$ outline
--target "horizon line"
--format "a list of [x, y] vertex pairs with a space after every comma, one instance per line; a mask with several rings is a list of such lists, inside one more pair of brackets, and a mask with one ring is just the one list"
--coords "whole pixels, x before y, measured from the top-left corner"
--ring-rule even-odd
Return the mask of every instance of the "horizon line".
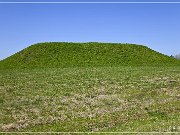
[[39, 1], [35, 2], [29, 2], [31, 1], [24, 2], [20, 2], [20, 1], [18, 2], [0, 2], [0, 4], [180, 4], [180, 2], [148, 2], [150, 1], [144, 2], [37, 2]]

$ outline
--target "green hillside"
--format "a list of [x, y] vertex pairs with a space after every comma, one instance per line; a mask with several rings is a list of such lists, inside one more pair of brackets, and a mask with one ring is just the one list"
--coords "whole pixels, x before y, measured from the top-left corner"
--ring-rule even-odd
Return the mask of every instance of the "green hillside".
[[0, 133], [7, 133], [18, 132], [14, 134], [21, 132], [43, 132], [60, 132], [63, 134], [77, 134], [93, 133], [93, 135], [103, 133], [107, 135], [113, 132], [147, 132], [174, 133], [178, 134], [180, 131], [180, 90], [180, 61], [157, 52], [144, 46], [131, 44], [99, 43], [60, 43], [55, 42], [51, 43], [41, 43], [33, 45], [15, 54], [10, 57], [0, 61]]
[[44, 68], [67, 67], [89, 67], [112, 66], [147, 66], [152, 65], [150, 66], [170, 65], [170, 66], [179, 64], [180, 62], [176, 60], [165, 55], [159, 53], [144, 46], [140, 45], [128, 44], [106, 43], [88, 42], [90, 43], [76, 43], [54, 42], [48, 43], [41, 43], [33, 45], [15, 54], [10, 57], [5, 59], [0, 62], [0, 69], [9, 68]]

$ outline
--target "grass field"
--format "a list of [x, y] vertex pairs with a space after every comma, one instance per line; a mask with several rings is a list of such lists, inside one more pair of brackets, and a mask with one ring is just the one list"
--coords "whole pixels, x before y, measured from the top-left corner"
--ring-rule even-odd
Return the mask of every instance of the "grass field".
[[78, 131], [104, 131], [108, 132], [123, 131], [131, 131], [136, 132], [145, 131], [180, 132], [180, 66], [166, 67], [119, 66], [107, 67], [84, 67], [32, 69], [0, 69], [0, 131], [69, 131], [73, 132]]

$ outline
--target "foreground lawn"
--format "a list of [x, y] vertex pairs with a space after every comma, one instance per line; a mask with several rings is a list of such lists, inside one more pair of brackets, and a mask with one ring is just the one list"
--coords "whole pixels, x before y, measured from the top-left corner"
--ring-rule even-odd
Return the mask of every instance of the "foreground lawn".
[[78, 131], [101, 131], [114, 132], [131, 131], [140, 132], [147, 131], [180, 132], [180, 67], [98, 67], [96, 68], [69, 68], [37, 69], [30, 70], [26, 69], [0, 70], [0, 131], [69, 131], [73, 132]]

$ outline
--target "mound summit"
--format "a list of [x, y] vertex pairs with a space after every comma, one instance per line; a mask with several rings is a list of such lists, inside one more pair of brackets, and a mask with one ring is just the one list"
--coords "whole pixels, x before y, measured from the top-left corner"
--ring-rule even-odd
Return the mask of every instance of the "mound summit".
[[109, 66], [165, 66], [169, 66], [180, 65], [179, 61], [175, 59], [155, 51], [145, 46], [132, 44], [107, 43], [87, 42], [89, 43], [79, 43], [57, 42], [49, 42], [45, 43], [40, 43], [32, 45], [17, 53], [1, 61], [0, 62], [0, 69], [21, 68], [50, 68], [73, 67], [88, 67]]

